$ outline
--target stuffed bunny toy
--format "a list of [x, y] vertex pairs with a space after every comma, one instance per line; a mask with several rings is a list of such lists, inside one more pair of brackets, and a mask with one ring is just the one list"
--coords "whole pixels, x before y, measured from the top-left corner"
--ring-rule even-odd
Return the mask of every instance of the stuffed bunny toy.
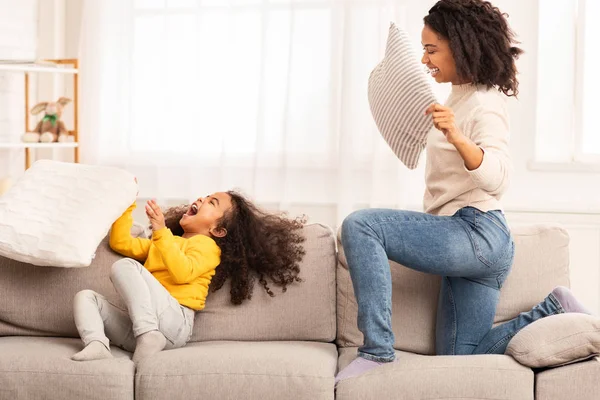
[[57, 142], [68, 142], [70, 138], [67, 130], [64, 124], [60, 119], [64, 106], [71, 102], [69, 98], [61, 97], [55, 102], [40, 102], [31, 109], [31, 115], [36, 115], [43, 111], [45, 112], [44, 116], [37, 124], [33, 132], [26, 132], [21, 139], [25, 142], [41, 142], [46, 143]]

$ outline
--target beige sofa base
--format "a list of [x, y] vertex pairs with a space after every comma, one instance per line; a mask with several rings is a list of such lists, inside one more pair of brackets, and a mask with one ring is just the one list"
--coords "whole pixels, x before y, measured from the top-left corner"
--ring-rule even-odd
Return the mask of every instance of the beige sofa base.
[[337, 350], [334, 344], [314, 342], [238, 342], [216, 341], [212, 342], [191, 343], [180, 349], [164, 351], [140, 363], [136, 375], [136, 400], [163, 400], [217, 399], [226, 400], [248, 399], [267, 400], [294, 399], [303, 400], [334, 400], [334, 377], [337, 361]]
[[[532, 370], [519, 364], [509, 356], [499, 355], [453, 356], [426, 356], [397, 351], [397, 361], [377, 368], [361, 376], [341, 381], [336, 388], [336, 399], [343, 400], [374, 400], [465, 399], [508, 400], [534, 400], [534, 375]], [[340, 348], [339, 368], [346, 367], [356, 356], [356, 348]]]
[[134, 365], [130, 358], [130, 354], [117, 348], [112, 348], [114, 359], [85, 362], [76, 362], [69, 358], [83, 347], [81, 339], [13, 336], [15, 337], [0, 337], [0, 400], [18, 400], [47, 399], [74, 400], [91, 399], [132, 400], [134, 392]]
[[543, 400], [591, 400], [600, 399], [600, 356], [596, 358], [586, 361], [546, 370], [536, 374], [536, 399]]

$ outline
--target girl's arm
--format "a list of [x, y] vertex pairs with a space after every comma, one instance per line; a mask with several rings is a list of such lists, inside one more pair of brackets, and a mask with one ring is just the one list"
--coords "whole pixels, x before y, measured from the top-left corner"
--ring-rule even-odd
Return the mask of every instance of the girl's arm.
[[134, 203], [124, 212], [122, 216], [113, 223], [111, 230], [109, 243], [111, 248], [115, 251], [125, 256], [144, 262], [148, 255], [151, 242], [151, 240], [142, 238], [133, 238], [131, 235], [131, 228], [133, 224], [132, 211], [136, 208], [136, 204]]
[[153, 232], [152, 241], [160, 253], [163, 261], [175, 283], [180, 284], [190, 283], [198, 277], [215, 269], [220, 263], [220, 250], [212, 238], [206, 236], [198, 235], [186, 240], [185, 250], [181, 250], [179, 246], [175, 241], [172, 232], [167, 228], [163, 228]]

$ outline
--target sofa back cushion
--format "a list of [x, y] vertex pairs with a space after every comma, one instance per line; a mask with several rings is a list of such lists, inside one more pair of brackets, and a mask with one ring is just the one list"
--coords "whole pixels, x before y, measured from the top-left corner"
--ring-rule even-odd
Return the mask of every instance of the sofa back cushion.
[[[239, 306], [230, 304], [228, 282], [221, 290], [209, 294], [205, 309], [197, 314], [192, 341], [217, 340], [298, 340], [331, 341], [335, 339], [336, 326], [335, 303], [335, 270], [336, 264], [335, 237], [330, 228], [320, 225], [309, 225], [304, 228], [306, 255], [300, 267], [303, 282], [292, 284], [284, 294], [271, 284], [275, 297], [268, 296], [261, 285], [257, 282], [252, 299]], [[97, 291], [119, 306], [124, 306], [109, 280], [110, 266], [122, 257], [111, 250], [106, 237], [98, 248], [92, 263], [88, 268], [74, 269], [39, 267], [0, 257], [0, 336], [24, 335], [78, 337], [73, 318], [72, 301], [75, 294], [84, 288]]]
[[228, 282], [220, 291], [209, 294], [205, 309], [196, 316], [194, 330], [191, 341], [230, 340], [260, 341], [265, 340], [308, 340], [330, 342], [335, 341], [336, 329], [336, 258], [335, 235], [331, 228], [313, 223], [305, 228], [307, 240], [304, 244], [306, 254], [300, 268], [303, 282], [292, 284], [284, 294], [274, 286], [270, 285], [276, 297], [270, 297], [261, 285], [257, 283], [251, 300], [237, 306], [231, 305]]
[[[568, 251], [569, 237], [564, 229], [552, 226], [534, 225], [513, 227], [512, 231], [516, 248], [515, 258], [512, 270], [503, 286], [494, 322], [498, 324], [516, 317], [520, 312], [527, 311], [542, 300], [557, 285], [569, 286], [569, 255]], [[393, 288], [392, 303], [392, 324], [396, 339], [395, 349], [430, 355], [435, 354], [435, 326], [437, 305], [440, 283], [440, 277], [414, 271], [390, 261]], [[337, 279], [338, 283], [338, 325], [337, 344], [342, 347], [353, 347], [362, 345], [363, 337], [356, 325], [357, 306], [341, 243], [338, 236], [338, 244], [340, 248]]]
[[0, 336], [11, 336], [15, 335], [79, 337], [73, 319], [73, 297], [79, 290], [90, 289], [102, 294], [112, 301], [123, 307], [109, 279], [110, 266], [122, 257], [110, 250], [108, 243], [108, 238], [104, 238], [100, 244], [90, 266], [85, 268], [69, 268], [39, 267], [6, 258], [0, 256]]

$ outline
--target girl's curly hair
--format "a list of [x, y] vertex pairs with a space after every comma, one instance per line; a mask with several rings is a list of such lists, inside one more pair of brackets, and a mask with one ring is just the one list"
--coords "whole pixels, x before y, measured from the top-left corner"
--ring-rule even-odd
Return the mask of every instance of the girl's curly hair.
[[476, 84], [483, 84], [489, 88], [496, 87], [507, 96], [518, 96], [518, 90], [517, 69], [514, 61], [522, 54], [523, 50], [512, 45], [520, 43], [515, 41], [513, 32], [510, 28], [506, 19], [508, 15], [502, 12], [488, 1], [476, 0], [440, 0], [429, 11], [428, 15], [424, 17], [424, 23], [440, 35], [449, 40], [459, 77], [464, 80]]
[[[298, 276], [300, 271], [299, 264], [306, 252], [302, 245], [306, 238], [299, 232], [305, 222], [305, 218], [288, 219], [285, 214], [272, 214], [261, 210], [239, 193], [234, 191], [226, 192], [231, 198], [232, 206], [219, 221], [219, 227], [227, 229], [227, 234], [224, 238], [212, 237], [221, 249], [221, 262], [210, 285], [210, 290], [214, 292], [222, 288], [227, 279], [231, 277], [231, 302], [237, 305], [251, 298], [256, 277], [270, 296], [274, 296], [267, 279], [276, 285], [282, 287], [282, 292], [286, 291], [289, 284], [302, 281]], [[179, 223], [181, 218], [188, 210], [189, 206], [177, 206], [164, 211], [166, 227], [175, 235], [181, 236], [184, 232]]]

